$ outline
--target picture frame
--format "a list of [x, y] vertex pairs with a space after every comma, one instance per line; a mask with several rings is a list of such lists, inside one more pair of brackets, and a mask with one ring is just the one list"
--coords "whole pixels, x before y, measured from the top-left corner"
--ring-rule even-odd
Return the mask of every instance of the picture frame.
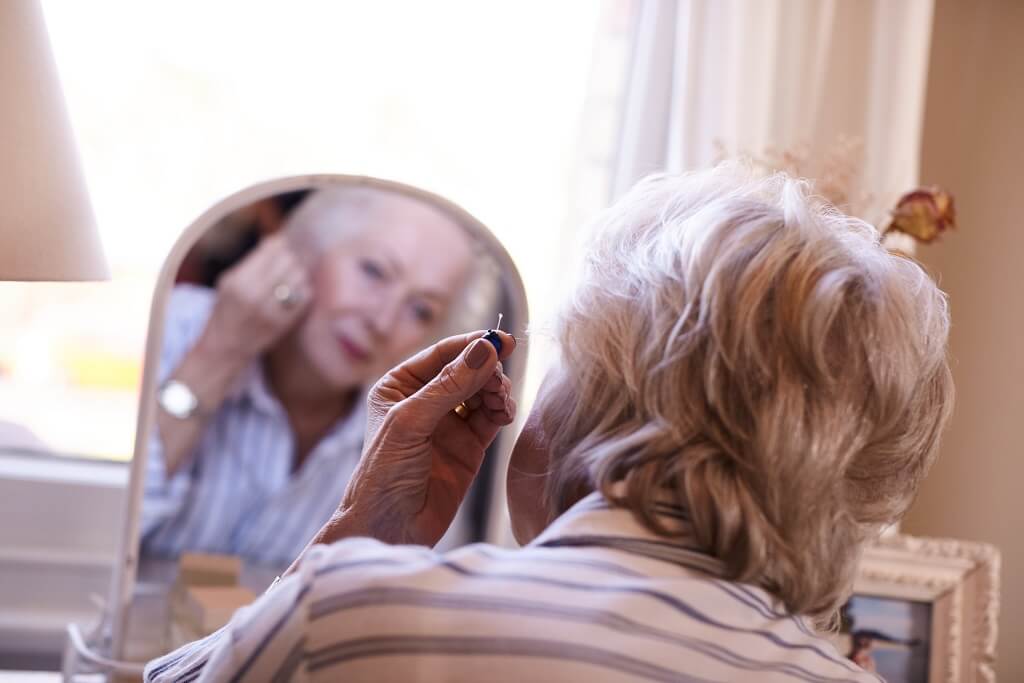
[[883, 536], [868, 546], [863, 555], [851, 600], [843, 607], [843, 625], [832, 638], [841, 653], [883, 676], [890, 683], [994, 683], [999, 601], [1000, 553], [994, 546], [977, 542], [918, 537], [895, 533]]

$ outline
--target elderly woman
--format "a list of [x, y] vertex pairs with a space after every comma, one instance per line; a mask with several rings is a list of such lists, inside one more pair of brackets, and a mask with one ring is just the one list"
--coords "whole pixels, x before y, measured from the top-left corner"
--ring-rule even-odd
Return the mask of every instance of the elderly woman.
[[[147, 667], [148, 680], [444, 680], [877, 681], [844, 657], [807, 625], [831, 617], [849, 594], [861, 545], [904, 514], [933, 457], [953, 396], [945, 355], [948, 323], [945, 298], [917, 264], [884, 251], [873, 228], [814, 201], [802, 183], [783, 176], [757, 182], [727, 168], [701, 174], [647, 179], [604, 215], [569, 299], [553, 325], [560, 353], [520, 434], [509, 469], [508, 492], [513, 528], [524, 548], [512, 550], [475, 545], [440, 556], [427, 548], [441, 536], [480, 463], [484, 448], [514, 413], [499, 361], [515, 350], [508, 337], [499, 355], [479, 333], [447, 339], [389, 372], [372, 390], [364, 458], [334, 516], [281, 582], [208, 639], [187, 646]], [[462, 401], [472, 409], [465, 421], [450, 411]]]
[[257, 248], [221, 277], [216, 290], [180, 285], [172, 293], [168, 307], [156, 433], [150, 444], [142, 521], [142, 550], [148, 556], [173, 557], [185, 550], [239, 554], [256, 564], [286, 567], [332, 513], [360, 457], [365, 421], [365, 388], [397, 362], [436, 338], [452, 312], [461, 308], [474, 260], [468, 234], [450, 216], [418, 199], [370, 188], [338, 187], [315, 191], [295, 209], [280, 232], [262, 239]]

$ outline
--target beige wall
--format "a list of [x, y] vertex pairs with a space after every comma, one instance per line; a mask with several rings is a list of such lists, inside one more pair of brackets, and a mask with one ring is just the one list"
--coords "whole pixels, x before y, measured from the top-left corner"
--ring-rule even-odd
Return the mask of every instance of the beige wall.
[[956, 412], [941, 455], [903, 527], [908, 533], [982, 540], [998, 545], [1003, 554], [1003, 588], [998, 670], [1000, 682], [1024, 681], [1024, 209], [1024, 3], [1017, 0], [937, 0], [926, 108], [921, 180], [946, 186], [955, 195], [961, 231], [947, 236], [942, 244], [922, 248], [919, 253], [950, 296], [953, 324], [951, 345], [958, 396]]

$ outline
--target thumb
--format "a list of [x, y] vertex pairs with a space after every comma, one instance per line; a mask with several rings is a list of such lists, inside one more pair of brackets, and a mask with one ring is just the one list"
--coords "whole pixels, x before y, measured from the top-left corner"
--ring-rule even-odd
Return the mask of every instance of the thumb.
[[410, 398], [419, 406], [418, 411], [424, 416], [438, 421], [460, 404], [481, 390], [494, 373], [497, 361], [497, 353], [493, 345], [484, 339], [480, 338], [471, 343], [459, 356], [443, 367], [438, 374]]

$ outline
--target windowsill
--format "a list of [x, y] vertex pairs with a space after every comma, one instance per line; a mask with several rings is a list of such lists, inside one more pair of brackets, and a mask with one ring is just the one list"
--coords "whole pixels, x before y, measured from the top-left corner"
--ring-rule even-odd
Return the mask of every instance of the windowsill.
[[0, 449], [0, 515], [19, 522], [0, 527], [0, 650], [0, 668], [25, 660], [59, 662], [67, 622], [91, 623], [99, 612], [90, 595], [106, 596], [120, 536], [130, 463], [93, 460], [6, 449]]
[[45, 454], [5, 451], [0, 449], [0, 480], [96, 486], [124, 489], [127, 485], [131, 463], [82, 459]]

